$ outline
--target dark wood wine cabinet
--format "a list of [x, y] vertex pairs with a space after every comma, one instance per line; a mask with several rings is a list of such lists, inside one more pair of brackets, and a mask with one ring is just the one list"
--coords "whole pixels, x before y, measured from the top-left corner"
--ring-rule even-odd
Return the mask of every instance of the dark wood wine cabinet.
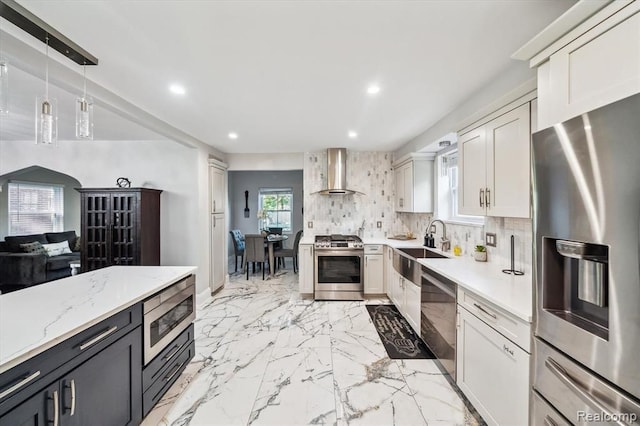
[[81, 270], [85, 272], [113, 265], [160, 265], [160, 198], [161, 190], [142, 188], [77, 188], [81, 195]]

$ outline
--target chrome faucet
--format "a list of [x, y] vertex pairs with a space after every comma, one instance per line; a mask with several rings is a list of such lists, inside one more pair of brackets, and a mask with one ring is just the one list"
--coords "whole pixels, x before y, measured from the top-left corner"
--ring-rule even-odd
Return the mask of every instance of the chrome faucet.
[[446, 230], [446, 226], [444, 222], [442, 220], [438, 219], [433, 219], [429, 224], [427, 228], [427, 232], [430, 233], [433, 225], [435, 228], [435, 223], [438, 222], [442, 224], [443, 230], [443, 235], [441, 238], [440, 242], [441, 246], [441, 250], [446, 252], [450, 250], [450, 241], [447, 237]]

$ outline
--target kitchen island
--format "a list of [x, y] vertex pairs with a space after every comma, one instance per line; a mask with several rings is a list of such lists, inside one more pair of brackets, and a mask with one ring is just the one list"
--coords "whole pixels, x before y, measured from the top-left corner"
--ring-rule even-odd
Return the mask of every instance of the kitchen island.
[[0, 426], [35, 418], [62, 424], [90, 424], [103, 414], [119, 424], [135, 424], [142, 419], [143, 375], [143, 300], [194, 274], [196, 267], [128, 266], [114, 266], [70, 277], [0, 296]]

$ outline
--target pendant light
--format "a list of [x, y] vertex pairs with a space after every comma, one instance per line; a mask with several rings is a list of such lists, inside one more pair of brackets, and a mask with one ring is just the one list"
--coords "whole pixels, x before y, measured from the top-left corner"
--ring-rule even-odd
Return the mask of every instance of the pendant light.
[[93, 140], [93, 128], [94, 124], [93, 117], [93, 101], [86, 93], [86, 62], [83, 66], [83, 78], [84, 82], [83, 87], [83, 96], [76, 98], [76, 138], [83, 139]]
[[8, 115], [8, 64], [6, 60], [0, 57], [0, 115]]
[[49, 48], [49, 38], [47, 34], [45, 38], [46, 49], [45, 84], [45, 93], [44, 98], [40, 96], [36, 98], [36, 144], [41, 145], [56, 146], [58, 137], [57, 130], [57, 101], [49, 97], [48, 64], [49, 58], [48, 54]]

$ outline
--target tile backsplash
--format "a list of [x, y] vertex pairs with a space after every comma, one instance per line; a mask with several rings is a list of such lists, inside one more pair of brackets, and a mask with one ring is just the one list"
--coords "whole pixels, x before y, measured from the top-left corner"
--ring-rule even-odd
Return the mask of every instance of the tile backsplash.
[[[404, 213], [394, 212], [394, 196], [395, 186], [392, 165], [392, 152], [370, 152], [348, 151], [347, 158], [347, 187], [364, 194], [326, 196], [314, 193], [327, 187], [327, 156], [326, 151], [304, 153], [304, 215], [305, 235], [316, 235], [338, 233], [359, 235], [365, 238], [381, 238], [413, 232], [421, 241], [432, 218], [431, 214]], [[497, 236], [497, 247], [487, 247], [489, 262], [498, 264], [506, 269], [510, 267], [510, 236], [515, 235], [515, 267], [527, 273], [531, 273], [532, 257], [532, 223], [530, 219], [499, 218], [487, 217], [484, 225], [467, 225], [455, 223], [447, 223], [447, 235], [451, 242], [451, 251], [456, 244], [461, 247], [463, 256], [471, 256], [475, 245], [485, 243], [484, 232], [494, 232]], [[436, 246], [442, 234], [441, 225], [437, 223]], [[313, 222], [313, 228], [307, 228], [308, 222]], [[377, 222], [381, 222], [383, 227], [377, 228]]]

